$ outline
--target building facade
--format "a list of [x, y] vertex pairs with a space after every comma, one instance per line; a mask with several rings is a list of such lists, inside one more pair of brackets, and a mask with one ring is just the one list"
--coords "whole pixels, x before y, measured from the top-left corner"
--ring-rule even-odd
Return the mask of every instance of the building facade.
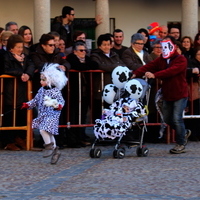
[[[4, 27], [7, 22], [12, 21], [17, 22], [19, 26], [26, 25], [32, 29], [34, 34], [34, 42], [37, 42], [42, 33], [50, 32], [50, 19], [61, 14], [62, 7], [68, 5], [75, 9], [75, 18], [94, 18], [96, 14], [100, 14], [103, 18], [103, 23], [96, 28], [96, 36], [104, 32], [109, 32], [118, 27], [124, 31], [125, 35], [124, 45], [129, 46], [131, 35], [141, 28], [147, 28], [148, 25], [153, 22], [157, 22], [161, 25], [166, 25], [172, 22], [176, 23], [181, 23], [182, 29], [182, 36], [187, 35], [191, 36], [193, 38], [200, 28], [199, 23], [200, 19], [199, 14], [200, 9], [198, 0], [125, 0], [17, 0], [19, 1], [8, 0], [4, 1], [2, 0], [0, 10], [0, 27]], [[109, 18], [113, 19], [110, 22]]]

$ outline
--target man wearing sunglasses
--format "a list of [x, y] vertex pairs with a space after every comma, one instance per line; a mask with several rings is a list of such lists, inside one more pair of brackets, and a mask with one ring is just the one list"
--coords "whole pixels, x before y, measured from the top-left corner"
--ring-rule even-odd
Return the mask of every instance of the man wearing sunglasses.
[[73, 39], [74, 29], [84, 28], [88, 28], [95, 27], [102, 22], [102, 20], [101, 16], [97, 15], [94, 22], [94, 20], [81, 20], [75, 19], [75, 13], [74, 8], [73, 8], [69, 6], [65, 6], [62, 10], [62, 16], [59, 16], [55, 17], [52, 23], [51, 27], [51, 31], [55, 31], [59, 33], [66, 42], [66, 47], [68, 47], [72, 46], [73, 42]]

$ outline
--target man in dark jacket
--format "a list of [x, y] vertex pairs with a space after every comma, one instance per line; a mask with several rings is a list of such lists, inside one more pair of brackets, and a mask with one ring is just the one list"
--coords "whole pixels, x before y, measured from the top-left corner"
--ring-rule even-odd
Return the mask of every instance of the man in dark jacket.
[[[120, 59], [118, 55], [118, 54], [111, 50], [111, 46], [112, 42], [111, 37], [107, 34], [103, 34], [98, 37], [97, 42], [98, 48], [92, 51], [91, 54], [91, 59], [97, 63], [98, 63], [98, 68], [101, 70], [105, 71], [104, 74], [104, 86], [112, 83], [111, 76], [112, 71], [118, 66], [124, 66], [124, 64]], [[94, 85], [94, 97], [96, 101], [95, 105], [95, 108], [94, 119], [99, 118], [101, 114], [101, 106], [96, 106], [97, 105], [101, 105], [102, 91], [101, 78], [100, 73], [94, 73], [95, 78], [93, 79], [95, 80]], [[105, 102], [105, 107], [108, 107]]]
[[176, 132], [176, 146], [170, 150], [170, 153], [176, 154], [185, 152], [185, 146], [187, 143], [188, 138], [192, 132], [190, 130], [186, 130], [182, 116], [187, 103], [188, 97], [188, 90], [186, 78], [187, 61], [185, 57], [177, 53], [176, 48], [176, 42], [174, 38], [170, 36], [168, 36], [161, 41], [162, 47], [162, 55], [158, 58], [150, 63], [139, 68], [135, 71], [132, 77], [140, 77], [144, 75], [147, 78], [157, 78], [162, 80], [162, 88], [161, 86], [163, 97], [163, 107], [164, 121], [172, 127]]
[[52, 23], [51, 27], [51, 31], [55, 31], [59, 33], [61, 37], [65, 40], [66, 44], [66, 48], [72, 46], [73, 42], [73, 35], [74, 29], [83, 28], [95, 27], [99, 24], [101, 23], [101, 18], [98, 14], [98, 16], [96, 16], [95, 21], [93, 20], [74, 20], [75, 16], [75, 13], [74, 8], [73, 8], [69, 6], [65, 6], [62, 10], [62, 16], [59, 16], [55, 17], [53, 22]]

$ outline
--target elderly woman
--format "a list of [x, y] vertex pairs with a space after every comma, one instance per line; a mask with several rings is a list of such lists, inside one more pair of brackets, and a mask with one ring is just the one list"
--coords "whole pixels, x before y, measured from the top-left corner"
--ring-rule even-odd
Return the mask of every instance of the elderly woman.
[[153, 49], [151, 53], [150, 54], [150, 55], [152, 58], [154, 60], [160, 56], [162, 52], [162, 47], [160, 41], [161, 43], [161, 39], [156, 39], [156, 40], [152, 42], [152, 49]]
[[[70, 119], [71, 124], [78, 124], [79, 122], [79, 89], [82, 89], [81, 90], [81, 124], [87, 123], [86, 122], [87, 116], [87, 112], [89, 107], [90, 97], [90, 73], [86, 72], [82, 72], [80, 73], [81, 79], [81, 87], [79, 88], [79, 74], [76, 72], [71, 72], [69, 77], [70, 93]], [[73, 53], [69, 54], [67, 57], [68, 62], [71, 64], [71, 69], [77, 70], [80, 71], [89, 70], [93, 70], [98, 68], [98, 64], [94, 61], [92, 61], [90, 57], [86, 55], [87, 51], [86, 45], [84, 41], [80, 40], [79, 40], [74, 43], [73, 48]], [[81, 127], [83, 128], [72, 128], [72, 130], [76, 137], [76, 142], [73, 144], [69, 142], [70, 140], [66, 141], [68, 142], [68, 146], [72, 147], [76, 147], [88, 145], [91, 144], [86, 141], [87, 137], [85, 133], [85, 128]]]
[[131, 46], [123, 52], [122, 56], [122, 60], [130, 70], [135, 70], [144, 65], [152, 61], [152, 59], [149, 54], [145, 51], [143, 49], [145, 43], [145, 39], [143, 35], [140, 33], [136, 33], [132, 35], [131, 40]]
[[[29, 59], [27, 55], [23, 53], [23, 49], [24, 41], [21, 35], [11, 35], [7, 42], [7, 50], [4, 55], [3, 59], [4, 67], [4, 74], [5, 74], [17, 77], [16, 112], [16, 126], [24, 126], [26, 123], [26, 111], [22, 111], [20, 108], [23, 102], [27, 101], [27, 81], [33, 76], [34, 72], [34, 65]], [[14, 80], [9, 78], [4, 80], [4, 91], [6, 91], [4, 94], [4, 112], [5, 113], [3, 120], [3, 126], [13, 126], [12, 121], [13, 113], [9, 111], [13, 110], [14, 103], [13, 102]], [[25, 149], [25, 135], [23, 131], [17, 130], [19, 131], [9, 131], [4, 134], [5, 139], [3, 142], [6, 150], [16, 150]]]

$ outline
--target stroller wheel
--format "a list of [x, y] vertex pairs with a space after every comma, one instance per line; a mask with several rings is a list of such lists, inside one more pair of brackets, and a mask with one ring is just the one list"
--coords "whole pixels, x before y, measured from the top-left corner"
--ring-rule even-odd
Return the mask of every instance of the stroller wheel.
[[100, 158], [101, 156], [101, 150], [99, 149], [94, 149], [94, 158]]
[[118, 149], [117, 152], [117, 158], [122, 159], [125, 157], [125, 152], [124, 148], [122, 149]]
[[141, 147], [143, 148], [137, 147], [136, 152], [137, 156], [140, 157], [147, 157], [149, 152], [149, 149], [146, 147]]
[[113, 153], [113, 158], [117, 158], [117, 150], [114, 150]]
[[91, 149], [89, 154], [91, 158], [94, 158], [94, 150], [96, 149]]
[[147, 147], [143, 147], [142, 150], [142, 155], [143, 157], [147, 157], [149, 153], [149, 149]]

